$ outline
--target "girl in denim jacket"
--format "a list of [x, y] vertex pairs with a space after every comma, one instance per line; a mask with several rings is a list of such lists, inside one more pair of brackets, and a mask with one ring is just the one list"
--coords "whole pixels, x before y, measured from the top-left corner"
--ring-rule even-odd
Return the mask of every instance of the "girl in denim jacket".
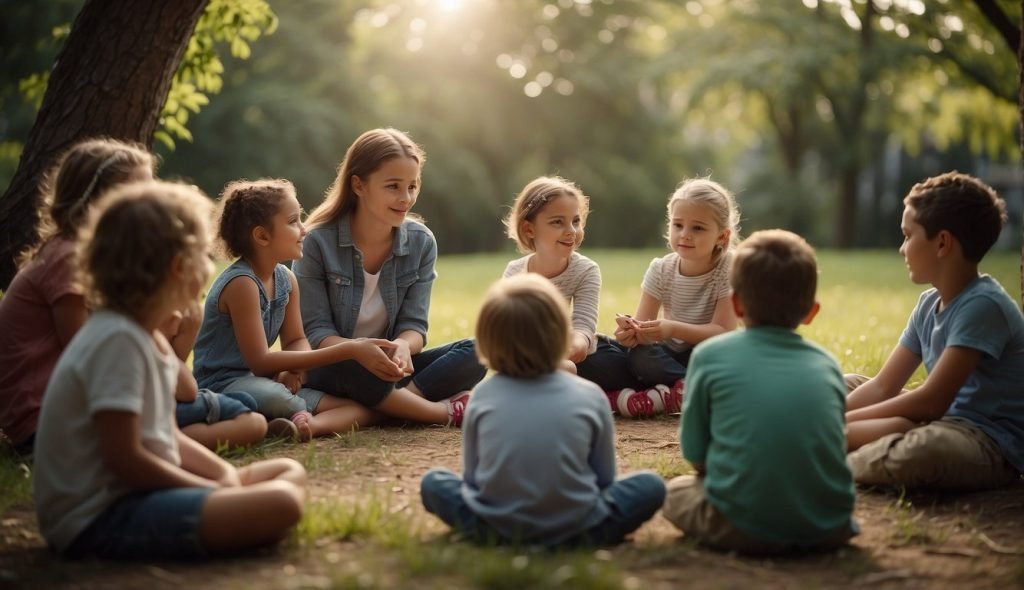
[[309, 385], [343, 395], [384, 415], [427, 423], [460, 424], [470, 390], [485, 375], [486, 369], [477, 361], [472, 341], [465, 339], [424, 351], [431, 288], [435, 277], [436, 243], [431, 231], [409, 212], [418, 198], [424, 152], [403, 133], [393, 129], [375, 129], [362, 134], [349, 148], [323, 203], [308, 217], [309, 232], [303, 244], [303, 257], [295, 262], [294, 271], [303, 294], [301, 305], [304, 327], [312, 346], [321, 350], [357, 338], [383, 338], [389, 343], [370, 357], [350, 359], [309, 371]]

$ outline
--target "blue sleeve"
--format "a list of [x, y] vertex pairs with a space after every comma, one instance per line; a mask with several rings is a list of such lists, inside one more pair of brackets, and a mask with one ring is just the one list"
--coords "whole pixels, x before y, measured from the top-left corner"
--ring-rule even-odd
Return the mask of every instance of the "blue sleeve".
[[589, 463], [596, 476], [599, 489], [604, 489], [614, 483], [617, 469], [615, 455], [615, 441], [614, 420], [609, 406], [603, 398], [596, 408], [598, 421], [594, 436]]
[[694, 351], [691, 358], [685, 383], [685, 392], [682, 417], [680, 423], [680, 441], [684, 459], [691, 463], [704, 463], [711, 440], [710, 429], [710, 396], [705, 383], [706, 377], [700, 362], [703, 356], [699, 348]]
[[920, 336], [919, 329], [922, 324], [921, 315], [924, 309], [931, 306], [928, 304], [929, 298], [929, 294], [934, 292], [934, 290], [929, 290], [922, 293], [917, 304], [908, 319], [907, 324], [899, 340], [899, 344], [913, 353], [917, 356], [923, 357], [922, 340]]
[[309, 235], [303, 244], [303, 257], [293, 262], [293, 270], [299, 286], [300, 300], [300, 308], [306, 337], [314, 349], [318, 348], [321, 342], [329, 336], [340, 336], [332, 318], [327, 278], [323, 260], [322, 244], [315, 236]]
[[424, 243], [420, 252], [411, 251], [409, 255], [414, 256], [418, 254], [420, 258], [415, 282], [409, 287], [402, 302], [395, 321], [395, 335], [407, 330], [412, 330], [421, 334], [425, 345], [427, 340], [428, 318], [432, 285], [436, 277], [435, 266], [437, 255], [436, 240], [427, 230], [424, 234]]
[[1005, 317], [999, 304], [986, 296], [979, 296], [964, 302], [954, 317], [950, 318], [950, 327], [948, 332], [946, 346], [964, 347], [976, 350], [993, 359], [999, 359], [1011, 337], [1009, 321]]
[[477, 414], [476, 407], [469, 403], [466, 409], [466, 413], [461, 427], [462, 433], [463, 479], [465, 483], [474, 489], [478, 489], [475, 474], [479, 460], [477, 437], [477, 427], [476, 423], [478, 419]]

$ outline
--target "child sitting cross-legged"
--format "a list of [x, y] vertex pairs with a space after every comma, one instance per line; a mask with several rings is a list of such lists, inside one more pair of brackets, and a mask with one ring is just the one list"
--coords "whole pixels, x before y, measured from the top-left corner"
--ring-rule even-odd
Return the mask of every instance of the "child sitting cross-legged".
[[[922, 294], [896, 347], [875, 378], [847, 375], [847, 387], [853, 389], [847, 400], [849, 461], [857, 483], [951, 490], [989, 489], [1018, 482], [1024, 467], [1024, 315], [995, 279], [978, 273], [978, 264], [997, 239], [1006, 219], [1005, 204], [992, 188], [970, 175], [951, 172], [917, 183], [906, 198], [901, 227], [905, 237], [901, 250], [913, 283], [933, 285]], [[929, 373], [924, 383], [910, 390], [902, 389], [922, 361]]]
[[181, 432], [175, 423], [175, 392], [183, 366], [161, 329], [177, 313], [195, 304], [212, 270], [208, 254], [210, 203], [197, 189], [153, 181], [125, 185], [100, 200], [79, 238], [78, 251], [87, 297], [95, 310], [60, 357], [44, 396], [36, 440], [33, 480], [35, 505], [40, 529], [48, 544], [62, 556], [113, 559], [189, 559], [266, 545], [279, 541], [302, 516], [306, 470], [293, 459], [260, 460], [238, 469]]
[[616, 480], [613, 418], [605, 396], [597, 385], [558, 369], [571, 343], [571, 328], [565, 298], [550, 281], [530, 272], [501, 280], [491, 287], [481, 308], [476, 331], [478, 355], [497, 374], [477, 385], [463, 422], [463, 477], [439, 468], [424, 475], [420, 489], [425, 508], [472, 541], [556, 546], [617, 544], [655, 514], [665, 498], [664, 480], [653, 472], [636, 473]]
[[686, 475], [671, 480], [663, 515], [689, 536], [712, 547], [752, 554], [776, 554], [815, 549], [830, 549], [844, 544], [858, 530], [851, 517], [855, 500], [853, 480], [845, 458], [843, 378], [835, 359], [822, 348], [803, 339], [794, 329], [801, 323], [810, 323], [820, 307], [815, 300], [817, 269], [814, 251], [801, 237], [779, 230], [756, 232], [737, 248], [731, 273], [732, 303], [737, 316], [744, 320], [747, 329], [710, 338], [697, 346], [690, 360], [680, 437], [684, 457], [694, 466], [698, 476]]

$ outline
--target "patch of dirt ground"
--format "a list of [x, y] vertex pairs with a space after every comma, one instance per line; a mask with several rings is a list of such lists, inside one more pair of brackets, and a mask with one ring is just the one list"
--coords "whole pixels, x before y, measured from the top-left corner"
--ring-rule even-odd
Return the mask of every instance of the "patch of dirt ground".
[[[428, 468], [439, 466], [461, 471], [460, 431], [447, 428], [395, 428], [372, 429], [302, 445], [274, 443], [231, 459], [241, 464], [263, 456], [290, 456], [304, 463], [310, 472], [309, 501], [358, 519], [361, 510], [375, 513], [338, 533], [300, 533], [277, 547], [257, 554], [198, 563], [159, 563], [67, 562], [52, 557], [39, 535], [31, 504], [16, 505], [0, 518], [0, 588], [146, 588], [152, 590], [183, 586], [202, 588], [256, 588], [493, 587], [570, 586], [558, 565], [579, 558], [612, 567], [602, 586], [655, 590], [681, 587], [713, 588], [1024, 588], [1024, 481], [1000, 491], [955, 495], [900, 495], [859, 489], [856, 516], [862, 531], [849, 546], [835, 553], [788, 559], [752, 559], [696, 547], [659, 515], [640, 529], [632, 542], [608, 551], [572, 552], [540, 558], [554, 571], [548, 583], [518, 582], [499, 570], [496, 579], [462, 576], [459, 564], [435, 568], [409, 557], [413, 551], [425, 560], [446, 560], [449, 553], [480, 557], [482, 553], [460, 553], [444, 525], [423, 510], [418, 495], [419, 478]], [[676, 419], [666, 418], [646, 421], [617, 420], [619, 472], [645, 468], [670, 477], [687, 471], [678, 451]], [[512, 572], [529, 562], [529, 557], [508, 553]], [[501, 553], [504, 549], [481, 550]]]

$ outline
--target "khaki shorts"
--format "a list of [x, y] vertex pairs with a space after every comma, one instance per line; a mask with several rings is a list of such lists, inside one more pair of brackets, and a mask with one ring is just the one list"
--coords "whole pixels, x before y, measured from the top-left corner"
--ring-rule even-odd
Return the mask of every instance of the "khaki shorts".
[[691, 475], [684, 475], [673, 479], [669, 482], [666, 500], [661, 513], [680, 530], [701, 543], [718, 549], [756, 555], [779, 555], [811, 550], [826, 551], [845, 545], [856, 532], [848, 526], [824, 541], [812, 546], [794, 546], [764, 541], [758, 539], [737, 528], [706, 499], [702, 478]]
[[[1010, 485], [1021, 476], [1004, 457], [995, 441], [968, 421], [953, 417], [944, 417], [939, 420], [931, 422], [903, 433], [887, 435], [848, 454], [848, 461], [856, 482], [861, 484], [963, 491], [990, 489]], [[867, 376], [851, 375], [844, 376], [849, 391], [867, 380]]]

